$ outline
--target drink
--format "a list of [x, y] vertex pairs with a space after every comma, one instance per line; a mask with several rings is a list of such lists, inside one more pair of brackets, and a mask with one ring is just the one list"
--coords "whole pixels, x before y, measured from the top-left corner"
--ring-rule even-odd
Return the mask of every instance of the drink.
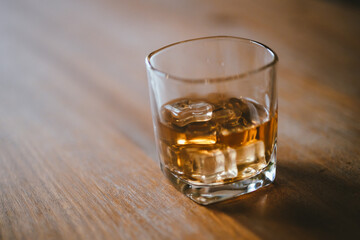
[[250, 178], [260, 173], [269, 163], [273, 151], [277, 133], [277, 114], [271, 116], [266, 108], [253, 100], [246, 98], [232, 98], [221, 95], [212, 94], [205, 98], [187, 98], [177, 99], [167, 103], [161, 107], [159, 119], [157, 123], [160, 155], [164, 167], [177, 177], [194, 185], [217, 185]]
[[207, 205], [255, 191], [272, 183], [276, 177], [277, 99], [276, 65], [278, 58], [274, 51], [262, 44], [252, 40], [234, 37], [219, 36], [193, 39], [175, 43], [164, 47], [149, 54], [146, 60], [153, 120], [159, 158], [163, 173], [177, 189], [199, 204]]

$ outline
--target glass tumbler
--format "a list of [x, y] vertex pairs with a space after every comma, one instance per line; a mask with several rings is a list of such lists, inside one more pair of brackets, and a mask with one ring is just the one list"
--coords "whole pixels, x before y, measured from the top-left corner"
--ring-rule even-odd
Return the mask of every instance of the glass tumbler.
[[277, 55], [268, 47], [256, 41], [237, 37], [217, 36], [187, 40], [168, 45], [149, 54], [146, 58], [146, 62], [157, 151], [162, 171], [177, 189], [199, 204], [206, 205], [224, 200], [254, 191], [273, 182], [276, 174], [276, 151], [278, 114], [277, 99], [276, 72]]

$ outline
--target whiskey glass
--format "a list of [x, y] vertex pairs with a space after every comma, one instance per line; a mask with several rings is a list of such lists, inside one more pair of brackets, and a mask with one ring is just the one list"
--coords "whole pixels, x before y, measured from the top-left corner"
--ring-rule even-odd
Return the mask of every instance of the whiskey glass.
[[263, 44], [249, 39], [226, 36], [213, 36], [182, 41], [161, 48], [149, 54], [146, 58], [146, 63], [157, 152], [159, 157], [160, 166], [164, 174], [176, 188], [197, 203], [205, 205], [221, 201], [254, 191], [273, 182], [276, 174], [276, 149], [278, 116], [276, 74], [276, 65], [278, 58], [275, 52]]

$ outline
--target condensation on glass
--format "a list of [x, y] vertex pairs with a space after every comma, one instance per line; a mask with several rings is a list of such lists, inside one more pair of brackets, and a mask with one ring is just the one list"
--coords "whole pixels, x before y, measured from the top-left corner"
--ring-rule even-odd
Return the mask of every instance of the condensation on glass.
[[273, 182], [276, 171], [276, 149], [278, 114], [277, 107], [276, 66], [277, 56], [271, 49], [262, 44], [252, 40], [225, 36], [216, 36], [189, 40], [173, 44], [152, 52], [146, 59], [153, 119], [157, 150], [162, 171], [171, 181], [175, 187], [196, 202], [205, 205], [224, 200], [254, 191]]

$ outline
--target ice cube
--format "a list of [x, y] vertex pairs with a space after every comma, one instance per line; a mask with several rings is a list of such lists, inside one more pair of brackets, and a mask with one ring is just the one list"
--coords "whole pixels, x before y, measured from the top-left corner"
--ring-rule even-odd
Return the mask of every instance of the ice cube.
[[254, 125], [260, 124], [260, 118], [258, 113], [258, 109], [256, 105], [255, 106], [253, 102], [247, 101], [247, 111], [243, 112], [243, 114], [242, 116], [249, 124]]
[[185, 159], [186, 165], [185, 169], [189, 173], [191, 173], [191, 176], [202, 183], [208, 184], [223, 180], [227, 178], [232, 178], [237, 176], [236, 156], [236, 152], [234, 149], [217, 145], [209, 146], [196, 146], [186, 147], [181, 150], [180, 155], [181, 158]]
[[190, 123], [197, 122], [204, 122], [209, 121], [212, 117], [213, 106], [209, 103], [203, 101], [197, 100], [183, 99], [163, 106], [163, 116], [166, 120], [175, 125], [179, 127], [183, 127]]
[[176, 127], [171, 126], [173, 125], [167, 124], [163, 124], [159, 123], [157, 127], [157, 130], [159, 135], [159, 139], [160, 139], [170, 145], [177, 144], [179, 143], [177, 142], [184, 142], [186, 139], [185, 129]]
[[184, 174], [184, 167], [185, 165], [183, 160], [179, 156], [179, 148], [174, 145], [169, 145], [162, 141], [161, 140], [159, 145], [160, 149], [160, 156], [165, 166], [173, 172], [180, 174]]
[[195, 122], [187, 125], [186, 128], [185, 133], [186, 139], [185, 144], [215, 144], [216, 142], [216, 124], [210, 121], [206, 122]]
[[241, 98], [230, 98], [226, 104], [225, 105], [225, 106], [227, 109], [231, 109], [237, 114], [235, 115], [241, 116], [247, 109], [247, 105], [245, 100]]
[[265, 109], [261, 105], [247, 99], [243, 98], [230, 98], [228, 102], [225, 106], [226, 106], [227, 109], [231, 109], [236, 115], [239, 119], [239, 123], [244, 126], [248, 126], [260, 124], [261, 123], [260, 119], [267, 113]]
[[222, 107], [213, 111], [213, 120], [216, 122], [221, 124], [226, 123], [232, 122], [238, 120], [238, 117], [233, 109], [227, 109], [223, 107]]
[[254, 142], [240, 147], [236, 149], [237, 153], [237, 163], [240, 164], [254, 163], [257, 159], [261, 159], [265, 157], [264, 142], [262, 141], [256, 141]]
[[260, 171], [266, 166], [265, 151], [265, 146], [263, 141], [255, 141], [255, 142], [236, 148], [236, 161], [238, 168], [239, 172], [239, 176], [241, 176], [244, 178], [250, 177], [254, 175]]

